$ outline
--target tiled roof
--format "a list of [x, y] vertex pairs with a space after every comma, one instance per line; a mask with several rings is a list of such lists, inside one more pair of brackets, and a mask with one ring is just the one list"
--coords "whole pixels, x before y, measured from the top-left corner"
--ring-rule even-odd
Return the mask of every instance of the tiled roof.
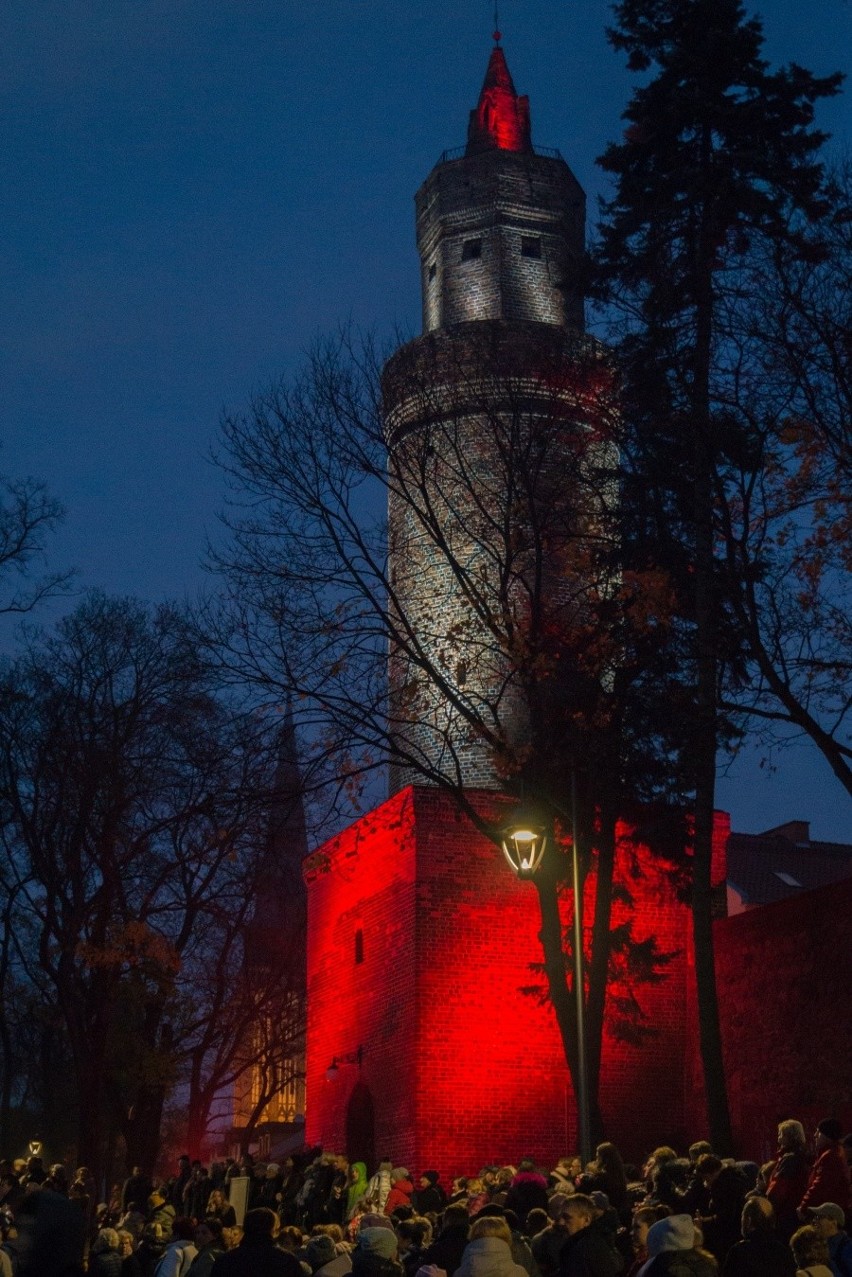
[[727, 851], [727, 877], [729, 886], [738, 893], [746, 905], [767, 904], [841, 881], [852, 876], [852, 845], [817, 841], [796, 842], [773, 830], [763, 834], [730, 833]]

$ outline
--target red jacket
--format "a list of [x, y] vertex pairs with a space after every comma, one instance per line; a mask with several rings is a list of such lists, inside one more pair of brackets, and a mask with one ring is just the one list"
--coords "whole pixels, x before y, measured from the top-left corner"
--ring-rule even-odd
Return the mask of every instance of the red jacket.
[[810, 1207], [816, 1207], [828, 1202], [833, 1202], [846, 1211], [850, 1208], [850, 1170], [842, 1147], [838, 1141], [823, 1150], [814, 1163], [805, 1193], [799, 1205], [799, 1211], [803, 1213]]
[[409, 1179], [396, 1179], [392, 1184], [391, 1189], [385, 1204], [384, 1213], [389, 1216], [397, 1206], [406, 1205], [411, 1205], [411, 1198], [413, 1191], [413, 1184]]

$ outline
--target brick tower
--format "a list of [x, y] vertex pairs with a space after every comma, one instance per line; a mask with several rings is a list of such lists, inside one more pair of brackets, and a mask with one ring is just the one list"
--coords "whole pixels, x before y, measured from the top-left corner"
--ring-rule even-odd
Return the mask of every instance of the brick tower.
[[[511, 875], [498, 849], [463, 818], [440, 782], [455, 779], [479, 809], [498, 811], [502, 756], [522, 753], [533, 716], [559, 712], [560, 670], [521, 677], [511, 658], [511, 627], [529, 617], [528, 578], [541, 583], [541, 628], [559, 632], [579, 618], [560, 528], [538, 543], [558, 547], [532, 564], [530, 523], [569, 506], [573, 527], [603, 529], [612, 504], [612, 487], [598, 486], [595, 509], [564, 499], [576, 479], [605, 461], [607, 446], [595, 424], [607, 383], [600, 349], [584, 334], [579, 268], [584, 242], [584, 194], [559, 154], [532, 147], [528, 101], [516, 93], [500, 44], [493, 50], [464, 151], [445, 153], [416, 195], [417, 240], [421, 263], [424, 332], [388, 361], [383, 384], [389, 458], [390, 621], [400, 639], [390, 647], [389, 719], [396, 754], [388, 801], [307, 858], [308, 942], [307, 1139], [370, 1162], [385, 1155], [410, 1168], [470, 1173], [491, 1160], [514, 1161], [528, 1152], [547, 1161], [576, 1147], [571, 1086], [552, 1009], [527, 991], [540, 982], [539, 916], [534, 891]], [[607, 1041], [601, 1098], [611, 1130], [629, 1132], [624, 1153], [659, 1135], [658, 1097], [661, 1080], [668, 1088], [671, 1139], [676, 1135], [683, 1103], [686, 961], [672, 963], [666, 981], [643, 991], [646, 1012], [658, 1025], [660, 1055], [655, 1060], [626, 1044]], [[637, 871], [637, 848], [625, 845], [618, 853], [624, 911], [666, 951], [686, 948], [686, 915], [660, 867]], [[506, 489], [518, 476], [504, 466], [507, 452], [529, 464], [546, 454], [535, 474], [534, 496], [517, 519]], [[504, 633], [493, 622], [491, 600], [505, 622]]]

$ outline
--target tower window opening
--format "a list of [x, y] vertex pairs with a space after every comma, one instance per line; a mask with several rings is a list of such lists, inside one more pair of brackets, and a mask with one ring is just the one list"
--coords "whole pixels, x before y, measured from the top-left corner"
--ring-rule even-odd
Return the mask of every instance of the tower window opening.
[[430, 281], [435, 279], [437, 271], [437, 267], [434, 261], [429, 267], [428, 273], [428, 277]]
[[481, 258], [482, 240], [478, 238], [468, 240], [463, 243], [461, 260], [463, 262]]
[[536, 237], [525, 237], [521, 237], [521, 254], [527, 258], [541, 259], [542, 255], [540, 238]]
[[354, 960], [356, 965], [364, 963], [364, 951], [363, 932], [360, 928], [355, 931], [354, 942]]

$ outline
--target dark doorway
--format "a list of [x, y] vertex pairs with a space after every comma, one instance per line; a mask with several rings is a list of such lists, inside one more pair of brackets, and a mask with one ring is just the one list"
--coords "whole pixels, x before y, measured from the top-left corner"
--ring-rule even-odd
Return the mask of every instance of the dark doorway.
[[348, 1102], [346, 1114], [346, 1155], [350, 1162], [361, 1161], [365, 1163], [370, 1175], [376, 1170], [374, 1105], [370, 1090], [364, 1082], [359, 1081], [354, 1087]]

